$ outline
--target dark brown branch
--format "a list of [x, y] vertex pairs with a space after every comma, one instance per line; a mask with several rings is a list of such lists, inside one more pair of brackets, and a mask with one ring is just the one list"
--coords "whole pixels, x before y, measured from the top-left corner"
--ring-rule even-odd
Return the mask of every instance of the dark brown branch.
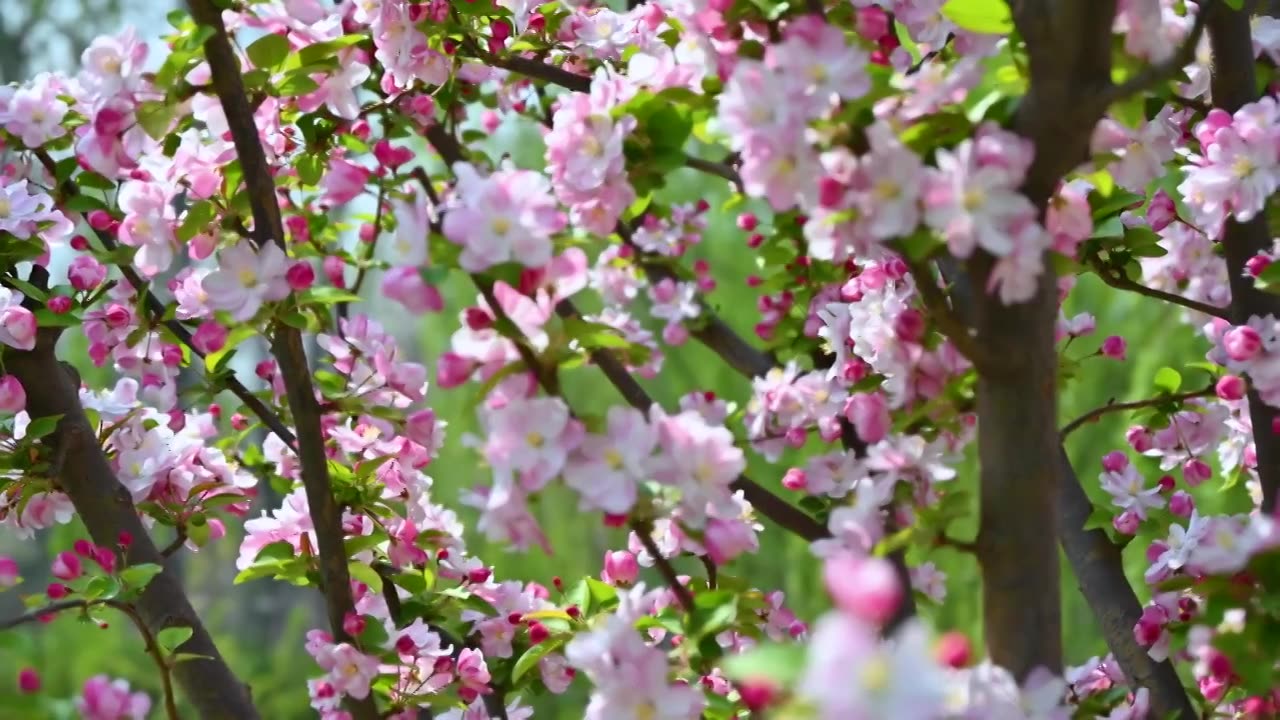
[[[275, 330], [272, 349], [278, 361], [298, 437], [298, 452], [302, 479], [317, 538], [322, 593], [325, 598], [331, 632], [336, 642], [350, 641], [343, 627], [345, 616], [354, 610], [342, 522], [342, 509], [336, 502], [331, 487], [320, 412], [300, 332], [282, 323]], [[274, 180], [260, 141], [251, 103], [245, 93], [239, 62], [231, 44], [220, 11], [211, 0], [188, 0], [195, 21], [214, 30], [203, 46], [210, 69], [211, 80], [226, 116], [250, 200], [254, 222], [253, 233], [259, 248], [273, 242], [288, 253]], [[379, 716], [372, 695], [362, 700], [347, 698], [347, 706], [357, 720], [374, 720]]]
[[1229, 315], [1227, 308], [1221, 308], [1175, 294], [1153, 288], [1131, 280], [1119, 274], [1114, 274], [1100, 263], [1094, 262], [1094, 268], [1098, 277], [1106, 284], [1114, 288], [1132, 292], [1159, 300], [1170, 304], [1177, 305], [1214, 317], [1227, 319]]
[[[1231, 10], [1225, 3], [1219, 2], [1200, 11], [1206, 18], [1213, 60], [1210, 94], [1216, 107], [1231, 113], [1258, 99], [1250, 20], [1248, 12]], [[1227, 265], [1232, 299], [1229, 317], [1234, 324], [1244, 324], [1252, 316], [1280, 315], [1280, 296], [1259, 290], [1245, 272], [1245, 265], [1254, 255], [1271, 250], [1272, 243], [1265, 213], [1259, 213], [1252, 221], [1243, 223], [1228, 218], [1221, 240]], [[1264, 403], [1256, 391], [1251, 389], [1248, 394], [1250, 413], [1257, 454], [1257, 469], [1263, 493], [1262, 510], [1266, 513], [1274, 513], [1280, 493], [1280, 436], [1269, 431], [1280, 412]]]
[[[54, 351], [58, 336], [57, 330], [41, 329], [34, 351], [4, 353], [5, 370], [17, 377], [27, 391], [27, 410], [33, 419], [61, 415], [56, 431], [44, 440], [61, 460], [56, 469], [57, 486], [70, 497], [91, 538], [99, 545], [115, 546], [122, 531], [134, 538], [123, 554], [123, 566], [146, 564], [163, 565], [164, 561], [139, 517], [128, 491], [119, 483], [80, 404], [77, 375], [60, 364]], [[135, 603], [138, 618], [153, 636], [169, 626], [191, 627], [193, 635], [178, 651], [203, 657], [174, 665], [173, 673], [178, 685], [201, 717], [230, 717], [252, 719], [259, 717], [246, 687], [228, 667], [190, 603], [177, 576], [167, 570], [154, 577]]]
[[1065, 425], [1060, 432], [1061, 437], [1065, 440], [1068, 435], [1086, 424], [1096, 421], [1106, 414], [1157, 406], [1169, 403], [1182, 403], [1191, 399], [1214, 396], [1214, 385], [1203, 389], [1177, 394], [1168, 394], [1136, 401], [1116, 403], [1113, 399], [1106, 404], [1084, 414]]

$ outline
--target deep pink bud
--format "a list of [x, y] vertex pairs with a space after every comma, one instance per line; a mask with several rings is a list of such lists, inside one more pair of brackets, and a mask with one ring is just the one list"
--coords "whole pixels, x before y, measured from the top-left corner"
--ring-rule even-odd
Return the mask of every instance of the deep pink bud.
[[1174, 515], [1185, 518], [1190, 517], [1194, 509], [1194, 500], [1190, 494], [1184, 491], [1179, 490], [1170, 497], [1169, 508]]
[[873, 5], [868, 7], [860, 8], [856, 11], [856, 23], [855, 27], [858, 34], [869, 41], [875, 42], [889, 33], [889, 20], [887, 14], [882, 8]]
[[107, 276], [107, 268], [95, 258], [89, 255], [78, 255], [72, 261], [67, 270], [68, 279], [73, 288], [79, 291], [90, 291], [100, 286]]
[[535, 645], [539, 644], [547, 639], [550, 635], [549, 630], [541, 623], [535, 621], [529, 625], [528, 632], [530, 644]]
[[638, 562], [633, 554], [624, 550], [605, 552], [604, 563], [601, 579], [605, 582], [617, 585], [632, 585], [638, 577], [639, 571]]
[[234, 413], [230, 419], [230, 422], [233, 428], [238, 431], [242, 431], [248, 428], [248, 419], [241, 413]]
[[1256, 330], [1248, 325], [1234, 327], [1223, 336], [1224, 347], [1228, 356], [1233, 360], [1239, 362], [1247, 362], [1257, 356], [1262, 349], [1262, 338]]
[[343, 621], [343, 629], [350, 637], [355, 638], [360, 636], [364, 631], [366, 627], [366, 621], [364, 617], [354, 612], [347, 612]]
[[1145, 556], [1148, 561], [1152, 563], [1157, 562], [1161, 555], [1162, 555], [1168, 550], [1168, 546], [1164, 543], [1160, 541], [1153, 541], [1148, 547]]
[[1125, 359], [1127, 344], [1123, 337], [1117, 336], [1110, 336], [1103, 341], [1101, 348], [1101, 353], [1105, 356], [1114, 359], [1121, 360]]
[[225, 346], [228, 336], [228, 332], [226, 328], [214, 320], [207, 320], [200, 325], [192, 336], [192, 344], [196, 350], [205, 355], [217, 352]]
[[781, 482], [784, 488], [798, 492], [806, 487], [807, 479], [805, 471], [800, 468], [793, 467], [787, 470]]
[[819, 191], [819, 203], [823, 208], [832, 209], [837, 208], [840, 204], [847, 190], [847, 186], [842, 182], [836, 178], [829, 176], [823, 176], [819, 181], [818, 189]]
[[1225, 375], [1217, 381], [1215, 388], [1215, 392], [1220, 399], [1228, 401], [1234, 401], [1242, 399], [1245, 395], [1246, 391], [1246, 384], [1242, 377], [1234, 375]]
[[894, 321], [894, 332], [901, 341], [912, 343], [918, 343], [925, 333], [925, 319], [921, 312], [913, 308], [908, 308], [900, 313]]
[[742, 701], [748, 710], [754, 713], [758, 713], [764, 710], [774, 703], [778, 696], [778, 691], [776, 687], [771, 681], [762, 678], [743, 681], [737, 687]]
[[51, 599], [55, 600], [63, 598], [70, 594], [70, 590], [64, 585], [60, 583], [52, 583], [47, 586], [46, 595]]
[[118, 536], [117, 541], [118, 545], [123, 548], [128, 548], [132, 545], [133, 539], [132, 534], [127, 531], [121, 531]]
[[1162, 493], [1167, 493], [1173, 491], [1176, 486], [1176, 480], [1170, 475], [1165, 475], [1158, 479], [1158, 485]]
[[299, 261], [290, 266], [286, 272], [286, 280], [290, 288], [296, 292], [300, 292], [310, 288], [314, 284], [315, 278], [315, 274], [314, 269], [309, 262]]
[[104, 547], [95, 547], [93, 553], [93, 559], [104, 571], [110, 574], [114, 572], [116, 564], [116, 555], [110, 548]]
[[64, 314], [72, 310], [73, 302], [70, 297], [62, 295], [56, 295], [49, 298], [46, 304], [49, 310], [56, 314]]
[[1259, 277], [1269, 266], [1273, 262], [1272, 258], [1259, 254], [1248, 259], [1245, 264], [1245, 271], [1252, 277]]
[[1151, 435], [1144, 427], [1138, 426], [1132, 426], [1126, 432], [1126, 440], [1134, 450], [1136, 452], [1143, 453], [1151, 449], [1154, 445], [1154, 441]]
[[1104, 470], [1108, 472], [1122, 472], [1129, 464], [1129, 459], [1125, 454], [1119, 451], [1112, 451], [1103, 457], [1102, 462]]
[[89, 241], [84, 235], [76, 234], [70, 241], [70, 246], [75, 250], [82, 252], [89, 249]]
[[323, 269], [331, 284], [335, 287], [341, 289], [346, 289], [345, 272], [345, 265], [343, 259], [337, 256], [330, 255], [325, 257], [322, 263]]
[[935, 656], [939, 663], [949, 668], [960, 669], [968, 666], [972, 659], [972, 646], [967, 636], [959, 631], [953, 631], [945, 634], [939, 638], [935, 651]]
[[889, 562], [881, 558], [871, 557], [859, 558], [846, 553], [827, 559], [824, 568], [824, 578], [827, 589], [837, 607], [844, 611], [862, 619], [879, 625], [890, 619], [902, 601], [903, 590], [893, 567]]
[[94, 230], [101, 231], [105, 231], [109, 229], [114, 221], [109, 213], [104, 210], [98, 209], [89, 212], [86, 218], [89, 224]]
[[94, 545], [84, 538], [78, 539], [73, 543], [73, 548], [74, 552], [82, 557], [88, 558], [92, 556], [94, 551]]
[[0, 413], [13, 414], [19, 413], [25, 409], [27, 398], [25, 390], [20, 381], [14, 375], [2, 375], [0, 379]]
[[742, 213], [737, 218], [737, 224], [740, 229], [750, 232], [754, 230], [758, 225], [758, 218], [752, 213]]
[[1175, 203], [1165, 190], [1161, 189], [1155, 193], [1148, 207], [1146, 217], [1148, 223], [1155, 232], [1160, 232], [1175, 220], [1177, 216]]
[[1189, 486], [1194, 488], [1210, 478], [1212, 475], [1212, 470], [1209, 465], [1197, 458], [1193, 458], [1186, 461], [1183, 466], [1183, 473], [1184, 479]]
[[612, 514], [606, 513], [603, 518], [603, 522], [606, 527], [617, 528], [625, 526], [628, 521], [628, 516], [625, 514]]
[[1116, 531], [1124, 535], [1132, 535], [1136, 533], [1140, 525], [1140, 518], [1132, 511], [1126, 510], [1113, 520], [1113, 526]]
[[77, 578], [84, 572], [80, 558], [73, 552], [65, 551], [58, 554], [52, 564], [51, 571], [53, 576], [61, 580], [71, 581]]
[[41, 686], [41, 679], [35, 668], [27, 667], [21, 670], [18, 675], [18, 689], [23, 694], [32, 694], [38, 692]]
[[459, 386], [466, 383], [477, 367], [473, 361], [451, 352], [444, 352], [437, 361], [437, 382], [441, 388], [447, 389]]

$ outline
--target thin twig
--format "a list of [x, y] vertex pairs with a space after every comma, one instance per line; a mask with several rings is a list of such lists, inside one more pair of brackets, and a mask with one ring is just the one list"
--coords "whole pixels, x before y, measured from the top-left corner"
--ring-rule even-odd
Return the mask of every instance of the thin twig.
[[1111, 272], [1099, 262], [1093, 263], [1097, 275], [1107, 285], [1114, 288], [1131, 292], [1160, 300], [1167, 303], [1177, 305], [1214, 317], [1229, 319], [1228, 310], [1172, 293], [1147, 286]]
[[1215, 392], [1214, 384], [1202, 389], [1178, 394], [1167, 394], [1141, 400], [1118, 403], [1113, 400], [1104, 405], [1086, 413], [1068, 423], [1060, 431], [1060, 436], [1065, 439], [1068, 435], [1084, 425], [1097, 420], [1106, 414], [1157, 406], [1170, 403], [1182, 403], [1192, 399], [1214, 396]]
[[0, 631], [11, 629], [28, 623], [39, 621], [67, 610], [80, 609], [87, 612], [92, 607], [98, 605], [109, 607], [120, 612], [130, 619], [144, 640], [146, 652], [152, 658], [160, 672], [166, 715], [170, 720], [179, 720], [180, 716], [177, 709], [175, 695], [172, 682], [170, 666], [150, 629], [132, 606], [117, 600], [84, 600], [80, 599], [57, 602], [5, 621], [0, 621]]
[[[223, 381], [223, 386], [231, 392], [275, 434], [287, 445], [296, 451], [296, 440], [294, 435], [277, 415], [268, 409], [266, 405], [233, 375], [228, 374]], [[165, 305], [149, 288], [149, 284], [141, 278], [130, 265], [122, 263], [117, 266], [125, 278], [142, 299], [148, 313], [150, 322], [154, 323], [165, 316]], [[170, 320], [160, 323], [197, 357], [204, 359], [206, 354], [197, 348], [188, 329], [177, 320]], [[56, 164], [45, 150], [34, 150], [35, 156], [52, 176], [56, 177]], [[109, 233], [93, 230], [96, 237], [107, 251], [118, 250], [118, 244]], [[68, 180], [59, 186], [60, 192], [66, 199], [80, 194], [75, 184]]]
[[185, 525], [179, 525], [177, 529], [176, 535], [169, 545], [161, 551], [161, 555], [167, 558], [179, 551], [183, 546], [188, 538]]
[[981, 371], [989, 372], [1001, 364], [1000, 359], [995, 357], [983, 346], [979, 345], [966, 324], [956, 315], [943, 291], [938, 285], [935, 277], [926, 266], [909, 258], [906, 254], [900, 255], [916, 281], [915, 285], [931, 319], [944, 336], [948, 338], [959, 352]]

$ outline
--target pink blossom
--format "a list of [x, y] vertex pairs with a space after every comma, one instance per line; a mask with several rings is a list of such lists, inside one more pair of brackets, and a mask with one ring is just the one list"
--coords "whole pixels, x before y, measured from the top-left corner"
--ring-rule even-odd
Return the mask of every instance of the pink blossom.
[[479, 694], [488, 694], [491, 690], [488, 685], [491, 680], [490, 674], [482, 652], [469, 648], [464, 648], [459, 655], [456, 662], [456, 672], [463, 689]]
[[219, 253], [219, 268], [203, 279], [202, 288], [208, 296], [208, 304], [216, 309], [228, 311], [236, 321], [248, 321], [260, 310], [264, 303], [278, 301], [288, 296], [290, 291], [286, 276], [289, 260], [277, 245], [269, 244], [257, 251], [246, 239]]
[[0, 379], [0, 413], [14, 414], [23, 411], [26, 406], [26, 395], [25, 390], [19, 380], [14, 375], [2, 375]]
[[121, 243], [138, 248], [133, 263], [145, 277], [152, 277], [170, 268], [174, 258], [177, 244], [174, 223], [174, 213], [169, 190], [157, 182], [127, 181], [121, 188], [119, 198], [120, 207], [125, 213], [120, 225], [118, 236]]
[[453, 168], [457, 177], [455, 205], [445, 214], [443, 229], [446, 238], [463, 248], [459, 263], [468, 272], [479, 272], [500, 263], [514, 261], [529, 267], [539, 267], [550, 261], [552, 254], [551, 236], [565, 227], [565, 218], [557, 209], [546, 178], [535, 172], [507, 167], [487, 177], [482, 176], [470, 164], [460, 163]]
[[904, 589], [892, 565], [887, 561], [875, 557], [859, 558], [845, 553], [827, 559], [824, 566], [824, 576], [827, 589], [838, 608], [868, 622], [880, 625], [892, 618], [903, 598]]
[[32, 350], [35, 346], [37, 326], [34, 314], [22, 305], [24, 298], [22, 294], [0, 286], [0, 343], [19, 350]]
[[349, 161], [340, 156], [335, 155], [331, 157], [328, 169], [322, 181], [325, 202], [332, 206], [342, 206], [362, 194], [371, 176], [371, 172], [367, 169]]
[[11, 557], [4, 555], [0, 555], [0, 591], [9, 589], [17, 585], [21, 579], [17, 562]]
[[59, 97], [58, 87], [47, 81], [51, 76], [41, 73], [31, 84], [17, 88], [8, 99], [7, 106], [0, 114], [0, 120], [7, 131], [15, 136], [28, 148], [37, 148], [66, 134], [63, 120], [69, 108]]
[[55, 236], [70, 235], [73, 228], [65, 216], [55, 208], [52, 198], [30, 185], [26, 179], [11, 183], [7, 177], [0, 177], [0, 231], [8, 232], [20, 239], [29, 239], [43, 227], [56, 228], [57, 232], [52, 230], [45, 232], [46, 236]]
[[75, 700], [75, 707], [84, 720], [145, 720], [151, 708], [151, 700], [144, 692], [131, 693], [129, 683], [124, 680], [111, 680], [107, 675], [98, 675], [88, 680], [84, 685], [81, 696]]
[[196, 350], [204, 354], [208, 354], [216, 352], [225, 346], [228, 336], [228, 330], [217, 322], [211, 320], [203, 322], [192, 336], [192, 343]]
[[88, 255], [77, 255], [70, 264], [67, 271], [68, 279], [72, 286], [78, 291], [89, 291], [95, 289], [107, 278], [107, 268], [93, 257]]
[[657, 428], [660, 453], [652, 461], [652, 472], [654, 479], [661, 483], [679, 488], [682, 494], [681, 506], [690, 513], [689, 522], [695, 522], [706, 513], [708, 505], [720, 508], [733, 507], [729, 486], [746, 468], [744, 453], [735, 444], [732, 434], [722, 426], [716, 427], [709, 425], [701, 415], [693, 411], [685, 411], [677, 415], [668, 415], [655, 405], [650, 412], [650, 421]]
[[390, 269], [383, 276], [381, 287], [383, 294], [389, 298], [398, 302], [412, 313], [441, 312], [444, 308], [444, 298], [436, 287], [426, 282], [420, 269], [416, 267], [405, 266]]
[[583, 507], [615, 514], [626, 514], [635, 503], [637, 483], [647, 478], [649, 465], [657, 440], [657, 432], [640, 411], [622, 406], [614, 406], [608, 410], [606, 434], [602, 435], [587, 435], [567, 461], [564, 471], [565, 483], [580, 493]]
[[51, 569], [53, 576], [61, 580], [68, 581], [76, 579], [82, 574], [83, 570], [79, 557], [75, 553], [63, 551], [56, 556]]
[[638, 577], [639, 567], [634, 555], [627, 550], [605, 552], [604, 563], [601, 579], [608, 583], [623, 586], [633, 585]]
[[318, 665], [328, 673], [326, 677], [338, 693], [358, 699], [368, 698], [371, 683], [378, 675], [380, 663], [377, 657], [365, 654], [350, 644], [342, 643], [324, 649], [316, 658]]
[[1109, 336], [1103, 341], [1100, 352], [1105, 356], [1114, 359], [1121, 360], [1125, 359], [1127, 346], [1126, 340], [1119, 336]]

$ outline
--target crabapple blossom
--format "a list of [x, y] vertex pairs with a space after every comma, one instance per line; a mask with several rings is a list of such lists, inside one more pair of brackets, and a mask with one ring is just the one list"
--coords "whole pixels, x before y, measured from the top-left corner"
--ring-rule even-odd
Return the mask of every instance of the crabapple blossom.
[[231, 313], [232, 318], [238, 321], [246, 321], [256, 315], [264, 303], [278, 301], [288, 296], [290, 289], [286, 276], [288, 270], [287, 257], [274, 243], [255, 250], [247, 240], [219, 252], [219, 268], [203, 278], [201, 285], [210, 307]]

